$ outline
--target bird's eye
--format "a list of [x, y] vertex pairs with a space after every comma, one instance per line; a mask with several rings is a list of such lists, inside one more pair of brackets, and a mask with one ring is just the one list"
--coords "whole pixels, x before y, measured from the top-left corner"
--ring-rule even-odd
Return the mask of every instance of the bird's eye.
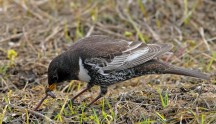
[[58, 79], [58, 78], [55, 74], [53, 77], [53, 80], [57, 81]]

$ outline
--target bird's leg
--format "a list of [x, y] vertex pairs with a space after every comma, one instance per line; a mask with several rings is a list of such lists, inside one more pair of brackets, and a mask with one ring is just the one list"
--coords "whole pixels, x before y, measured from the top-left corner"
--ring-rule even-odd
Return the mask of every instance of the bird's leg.
[[91, 102], [86, 106], [88, 107], [92, 105], [92, 104], [102, 97], [107, 93], [107, 87], [105, 86], [101, 86], [100, 89], [100, 94]]
[[70, 102], [74, 103], [74, 100], [82, 94], [92, 88], [94, 85], [88, 83], [87, 87], [81, 91], [71, 99], [68, 103], [69, 105]]

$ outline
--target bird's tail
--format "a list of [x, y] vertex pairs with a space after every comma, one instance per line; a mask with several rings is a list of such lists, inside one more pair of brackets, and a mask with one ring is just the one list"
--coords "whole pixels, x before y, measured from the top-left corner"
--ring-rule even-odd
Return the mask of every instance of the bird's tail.
[[210, 76], [201, 72], [197, 70], [192, 70], [179, 67], [176, 67], [172, 65], [169, 65], [169, 67], [165, 72], [168, 74], [173, 74], [182, 75], [194, 77], [198, 78], [203, 79], [209, 80], [210, 78]]
[[192, 70], [179, 67], [177, 67], [173, 65], [167, 63], [154, 59], [151, 60], [146, 62], [140, 65], [135, 67], [134, 70], [137, 74], [136, 76], [139, 76], [147, 74], [174, 74], [188, 76], [195, 77], [197, 78], [209, 80], [210, 79], [210, 75], [205, 74], [198, 70]]

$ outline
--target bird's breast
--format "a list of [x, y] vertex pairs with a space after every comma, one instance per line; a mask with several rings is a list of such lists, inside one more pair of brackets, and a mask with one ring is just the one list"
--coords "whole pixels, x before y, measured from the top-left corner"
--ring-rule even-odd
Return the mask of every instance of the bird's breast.
[[80, 81], [89, 82], [90, 82], [91, 78], [88, 73], [88, 70], [84, 67], [82, 59], [83, 58], [79, 58], [79, 70], [78, 77]]

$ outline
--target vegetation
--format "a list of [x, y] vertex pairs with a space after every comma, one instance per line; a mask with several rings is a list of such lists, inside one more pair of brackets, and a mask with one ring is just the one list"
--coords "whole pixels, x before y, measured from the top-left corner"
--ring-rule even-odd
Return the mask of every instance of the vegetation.
[[[216, 80], [215, 76], [216, 64], [216, 33], [215, 24], [216, 20], [215, 16], [216, 2], [213, 0], [128, 0], [123, 1], [117, 0], [30, 0], [0, 0], [0, 123], [70, 123], [139, 123], [143, 124], [158, 123], [168, 124], [179, 123], [198, 123], [202, 124], [211, 123], [216, 123]], [[44, 97], [45, 88], [47, 85], [47, 68], [51, 60], [56, 56], [69, 48], [75, 42], [82, 37], [98, 34], [107, 35], [111, 37], [136, 41], [137, 40], [148, 43], [170, 43], [174, 45], [173, 51], [164, 55], [160, 59], [169, 63], [187, 68], [199, 69], [212, 75], [211, 80], [207, 81], [193, 78], [173, 75], [148, 75], [133, 79], [110, 87], [108, 94], [93, 105], [86, 111], [84, 111], [85, 105], [91, 101], [96, 95], [99, 90], [96, 86], [90, 91], [78, 98], [75, 104], [70, 104], [69, 107], [65, 107], [66, 102], [87, 85], [86, 83], [75, 81], [68, 82], [58, 87], [55, 93], [57, 97], [55, 100], [49, 97], [37, 111], [32, 111], [38, 102]]]

